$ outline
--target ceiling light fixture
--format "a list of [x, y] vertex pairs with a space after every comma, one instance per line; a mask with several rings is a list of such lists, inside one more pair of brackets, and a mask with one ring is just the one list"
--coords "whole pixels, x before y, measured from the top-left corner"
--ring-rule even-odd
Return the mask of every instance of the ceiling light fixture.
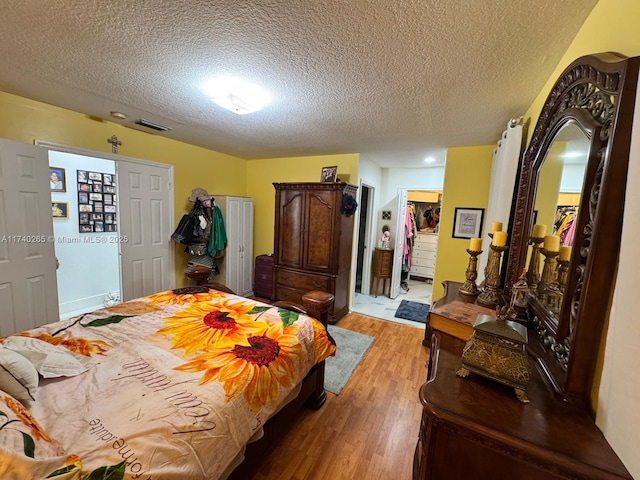
[[437, 160], [433, 157], [428, 157], [423, 160], [427, 163], [433, 163]]
[[252, 113], [260, 110], [271, 101], [271, 95], [259, 86], [237, 78], [229, 77], [218, 77], [207, 82], [202, 86], [203, 90], [211, 99], [216, 104], [234, 113], [241, 115]]
[[126, 114], [116, 111], [112, 111], [111, 110], [110, 115], [112, 118], [120, 119], [121, 120], [126, 119]]

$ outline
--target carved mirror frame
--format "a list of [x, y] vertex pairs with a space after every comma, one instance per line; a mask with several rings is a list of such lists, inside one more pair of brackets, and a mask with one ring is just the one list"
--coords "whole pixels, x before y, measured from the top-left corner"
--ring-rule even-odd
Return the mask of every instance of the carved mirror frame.
[[577, 124], [590, 140], [590, 145], [566, 287], [561, 309], [557, 316], [552, 315], [534, 296], [530, 296], [530, 310], [536, 335], [530, 335], [529, 348], [557, 391], [570, 401], [588, 402], [598, 356], [598, 351], [612, 296], [619, 251], [631, 135], [640, 57], [626, 58], [609, 52], [579, 58], [566, 68], [553, 87], [545, 103], [524, 156], [516, 185], [516, 197], [510, 224], [511, 234], [505, 279], [505, 291], [509, 291], [526, 266], [538, 175], [549, 148], [559, 130], [570, 122]]

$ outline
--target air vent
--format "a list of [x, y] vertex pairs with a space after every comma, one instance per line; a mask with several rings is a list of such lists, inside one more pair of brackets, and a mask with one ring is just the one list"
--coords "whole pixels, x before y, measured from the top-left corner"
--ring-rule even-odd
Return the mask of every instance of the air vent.
[[157, 131], [166, 131], [171, 130], [171, 128], [151, 122], [147, 120], [143, 119], [139, 119], [134, 122], [134, 123], [140, 126], [141, 126]]

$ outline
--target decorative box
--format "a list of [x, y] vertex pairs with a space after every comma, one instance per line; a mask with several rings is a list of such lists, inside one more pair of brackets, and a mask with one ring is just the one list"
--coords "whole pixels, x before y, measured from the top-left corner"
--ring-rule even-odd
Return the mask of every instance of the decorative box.
[[528, 337], [526, 328], [519, 323], [487, 315], [479, 315], [474, 325], [474, 331], [464, 348], [462, 356], [462, 367], [456, 374], [461, 377], [466, 377], [471, 372], [488, 378], [514, 388], [517, 398], [524, 403], [529, 402], [525, 390], [530, 378], [527, 355], [525, 349]]

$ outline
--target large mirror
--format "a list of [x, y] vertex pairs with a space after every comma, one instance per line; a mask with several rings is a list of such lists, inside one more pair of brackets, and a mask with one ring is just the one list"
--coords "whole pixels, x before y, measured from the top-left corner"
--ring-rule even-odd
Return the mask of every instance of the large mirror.
[[[516, 196], [509, 228], [511, 234], [504, 285], [507, 293], [526, 268], [533, 248], [530, 238], [534, 224], [546, 224], [548, 234], [557, 233], [564, 234], [565, 244], [571, 247], [568, 257], [567, 274], [561, 289], [560, 307], [550, 308], [544, 296], [531, 292], [529, 296], [530, 331], [529, 350], [536, 358], [556, 389], [568, 400], [584, 403], [588, 402], [601, 338], [613, 290], [614, 276], [618, 258], [632, 122], [638, 76], [638, 58], [626, 59], [614, 54], [598, 54], [578, 59], [565, 70], [552, 89], [544, 106], [523, 159], [516, 186]], [[572, 207], [571, 232], [562, 230], [566, 225], [558, 218], [563, 212], [561, 206]]]

